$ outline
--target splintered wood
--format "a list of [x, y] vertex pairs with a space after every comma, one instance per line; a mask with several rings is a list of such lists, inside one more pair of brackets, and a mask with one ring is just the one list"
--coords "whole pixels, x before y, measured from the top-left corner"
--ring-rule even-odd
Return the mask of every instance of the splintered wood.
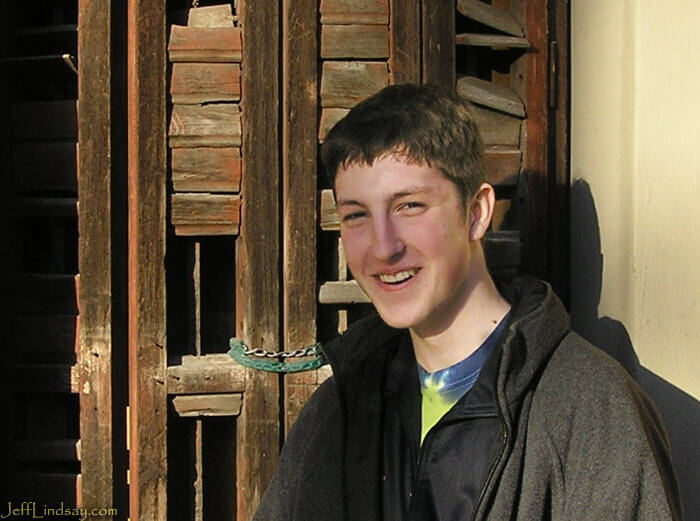
[[[172, 150], [170, 168], [173, 192], [171, 199], [171, 224], [176, 235], [234, 235], [238, 233], [240, 216], [240, 203], [237, 196], [229, 195], [240, 191], [241, 175], [241, 158], [240, 151], [242, 136], [240, 106], [241, 86], [242, 41], [240, 28], [233, 25], [235, 21], [230, 4], [189, 9], [187, 26], [171, 25], [168, 55], [172, 64], [169, 90], [172, 107], [169, 129], [169, 145]], [[208, 195], [213, 192], [221, 195]]]

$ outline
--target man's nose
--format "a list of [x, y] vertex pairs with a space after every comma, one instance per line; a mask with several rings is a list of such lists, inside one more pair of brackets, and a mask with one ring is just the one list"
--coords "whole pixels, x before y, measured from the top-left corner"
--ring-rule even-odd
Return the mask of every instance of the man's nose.
[[372, 250], [375, 257], [379, 260], [385, 262], [395, 262], [402, 256], [406, 248], [398, 230], [393, 222], [388, 218], [374, 219], [373, 226], [373, 240]]

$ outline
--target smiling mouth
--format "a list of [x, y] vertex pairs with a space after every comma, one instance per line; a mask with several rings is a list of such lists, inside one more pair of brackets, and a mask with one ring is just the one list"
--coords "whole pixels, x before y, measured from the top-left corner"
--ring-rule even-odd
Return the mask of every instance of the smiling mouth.
[[410, 279], [419, 271], [415, 269], [411, 269], [398, 272], [394, 274], [379, 274], [378, 277], [381, 282], [387, 284], [397, 285], [402, 283]]

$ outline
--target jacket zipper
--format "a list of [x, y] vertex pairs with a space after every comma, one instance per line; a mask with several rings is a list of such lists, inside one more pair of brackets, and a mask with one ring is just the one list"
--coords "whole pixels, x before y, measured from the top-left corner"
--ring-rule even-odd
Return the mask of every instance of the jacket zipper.
[[485, 484], [481, 491], [475, 507], [475, 516], [482, 499], [483, 501], [484, 492], [492, 478], [496, 466], [503, 456], [507, 443], [507, 433], [505, 428], [505, 424], [500, 414], [496, 411], [495, 413], [474, 413], [461, 416], [444, 421], [440, 421], [429, 430], [423, 442], [419, 447], [418, 458], [415, 475], [413, 479], [413, 483], [410, 494], [410, 499], [408, 511], [410, 519], [413, 519], [413, 504], [416, 486], [421, 470], [424, 452], [428, 451], [427, 447], [433, 436], [434, 432], [446, 426], [466, 420], [480, 419], [487, 418], [498, 417], [504, 432], [501, 452], [496, 460], [491, 467]]
[[503, 431], [501, 451], [498, 457], [491, 466], [486, 480], [481, 490], [478, 498], [475, 504], [474, 511], [472, 518], [472, 521], [476, 521], [479, 510], [486, 494], [486, 491], [489, 487], [494, 476], [496, 469], [505, 455], [508, 443], [508, 431], [504, 420], [502, 414], [498, 414], [498, 415]]

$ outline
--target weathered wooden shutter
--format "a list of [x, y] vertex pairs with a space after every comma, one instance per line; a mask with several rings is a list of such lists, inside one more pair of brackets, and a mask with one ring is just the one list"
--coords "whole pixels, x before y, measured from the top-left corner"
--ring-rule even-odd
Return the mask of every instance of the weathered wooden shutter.
[[112, 297], [114, 268], [112, 216], [120, 217], [112, 192], [112, 164], [119, 164], [112, 147], [111, 11], [109, 2], [62, 1], [49, 4], [30, 2], [2, 2], [2, 39], [0, 56], [3, 121], [1, 158], [2, 175], [2, 294], [3, 442], [4, 496], [10, 500], [35, 501], [36, 515], [49, 515], [42, 509], [64, 507], [111, 508], [126, 491], [125, 460], [114, 463], [113, 454], [124, 454], [124, 400], [114, 396], [114, 389], [123, 396], [125, 378], [113, 378], [113, 368], [120, 366], [113, 356], [113, 325], [124, 326], [112, 316], [121, 299]]

